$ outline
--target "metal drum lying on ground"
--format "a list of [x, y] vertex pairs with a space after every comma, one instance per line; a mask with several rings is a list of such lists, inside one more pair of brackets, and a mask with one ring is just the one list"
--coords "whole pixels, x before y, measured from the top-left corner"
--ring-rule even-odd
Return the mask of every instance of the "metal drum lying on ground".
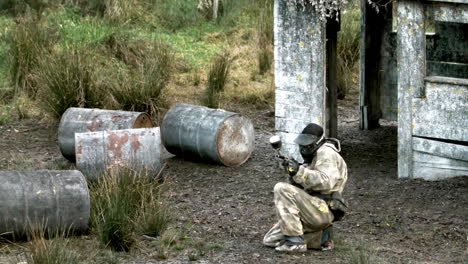
[[137, 171], [145, 170], [150, 175], [156, 175], [159, 171], [161, 167], [161, 146], [160, 129], [158, 128], [150, 128], [132, 129], [105, 131], [78, 133], [75, 134], [76, 148], [76, 164], [78, 169], [83, 172], [87, 179], [96, 179], [100, 174], [122, 167], [131, 168]]
[[58, 132], [58, 140], [61, 151], [64, 157], [71, 161], [75, 161], [75, 133], [82, 132], [90, 132], [99, 131], [138, 128], [148, 128], [152, 127], [152, 123], [148, 114], [140, 112], [133, 112], [109, 110], [78, 108], [70, 108], [62, 115]]
[[238, 114], [219, 109], [213, 109], [202, 106], [198, 106], [186, 104], [177, 104], [166, 113], [161, 126], [161, 133], [162, 141], [166, 149], [171, 153], [175, 155], [212, 161], [228, 166], [237, 166], [243, 164], [250, 156], [254, 148], [254, 130], [251, 120]]
[[54, 232], [58, 231], [67, 233], [71, 231], [81, 232], [87, 230], [90, 211], [90, 202], [87, 183], [82, 173], [76, 170], [65, 171], [45, 170], [39, 171], [0, 171], [0, 234], [13, 234], [24, 235], [33, 230], [42, 230], [50, 232]]

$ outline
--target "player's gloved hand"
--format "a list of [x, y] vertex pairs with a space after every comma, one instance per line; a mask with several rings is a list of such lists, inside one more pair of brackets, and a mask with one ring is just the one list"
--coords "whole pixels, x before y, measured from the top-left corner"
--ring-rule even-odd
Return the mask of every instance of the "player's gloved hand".
[[289, 175], [292, 176], [296, 175], [299, 169], [299, 164], [295, 159], [291, 158], [290, 158], [286, 167], [286, 169]]

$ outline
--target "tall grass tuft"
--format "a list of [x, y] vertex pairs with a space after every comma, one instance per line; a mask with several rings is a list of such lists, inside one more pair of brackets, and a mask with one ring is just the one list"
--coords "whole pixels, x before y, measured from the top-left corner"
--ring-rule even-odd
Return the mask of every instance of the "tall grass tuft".
[[360, 26], [360, 10], [352, 4], [350, 4], [347, 9], [342, 12], [341, 21], [341, 30], [338, 34], [338, 43], [337, 47], [338, 53], [338, 59], [337, 63], [338, 71], [338, 99], [344, 99], [356, 81], [358, 73]]
[[170, 79], [173, 68], [172, 62], [173, 54], [169, 45], [159, 40], [147, 41], [139, 44], [135, 41], [131, 41], [127, 39], [113, 36], [110, 47], [114, 56], [130, 66], [129, 70], [120, 74], [116, 77], [118, 81], [114, 81], [112, 86], [110, 87], [112, 96], [122, 110], [126, 110], [147, 112], [152, 115], [158, 114], [161, 107], [164, 106], [163, 91]]
[[216, 56], [215, 56], [209, 70], [206, 91], [205, 105], [211, 108], [217, 108], [219, 105], [219, 97], [220, 93], [224, 91], [227, 80], [229, 74], [231, 62], [230, 54], [227, 52], [225, 52]]
[[76, 264], [80, 263], [80, 255], [77, 253], [68, 249], [69, 242], [66, 238], [66, 234], [62, 232], [58, 232], [52, 235], [54, 238], [47, 238], [45, 233], [44, 228], [39, 228], [28, 233], [28, 238], [29, 242], [27, 247], [29, 251], [26, 255], [27, 263], [36, 264], [60, 264], [64, 263], [71, 264]]
[[258, 63], [258, 69], [260, 74], [264, 74], [266, 72], [270, 70], [273, 60], [273, 53], [272, 49], [273, 45], [273, 0], [265, 0], [264, 6], [260, 10], [260, 15], [258, 19], [258, 24], [257, 29], [258, 33], [258, 51], [257, 55]]
[[138, 172], [128, 169], [120, 168], [100, 177], [97, 182], [90, 183], [91, 205], [91, 224], [101, 242], [116, 251], [128, 251], [135, 241], [135, 235], [147, 235], [156, 236], [161, 234], [172, 220], [172, 216], [166, 203], [161, 199], [161, 194], [165, 184], [152, 179], [145, 171]]
[[70, 107], [100, 107], [103, 98], [95, 85], [93, 74], [95, 69], [93, 65], [90, 61], [96, 58], [91, 57], [84, 48], [71, 47], [67, 50], [44, 57], [39, 64], [40, 66], [36, 72], [36, 82], [39, 89], [39, 97], [41, 104], [45, 111], [58, 118]]
[[30, 18], [21, 17], [17, 19], [17, 23], [9, 37], [10, 47], [10, 57], [13, 82], [15, 85], [15, 95], [22, 94], [32, 97], [35, 97], [37, 90], [32, 73], [39, 65], [43, 57], [51, 54], [60, 37], [58, 29], [50, 26], [43, 22], [36, 21]]

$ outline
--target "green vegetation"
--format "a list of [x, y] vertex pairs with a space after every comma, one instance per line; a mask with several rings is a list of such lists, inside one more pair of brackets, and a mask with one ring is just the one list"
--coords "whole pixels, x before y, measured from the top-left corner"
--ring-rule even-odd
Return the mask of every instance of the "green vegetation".
[[36, 264], [59, 264], [63, 263], [76, 264], [80, 263], [81, 256], [76, 252], [72, 251], [69, 246], [69, 242], [66, 238], [66, 234], [62, 232], [57, 232], [52, 235], [53, 239], [46, 238], [46, 236], [51, 236], [50, 234], [46, 235], [44, 228], [39, 228], [39, 229], [32, 231], [28, 234], [28, 239], [29, 241], [27, 246], [28, 250], [28, 254], [26, 256], [27, 263]]
[[220, 94], [224, 91], [230, 69], [231, 59], [229, 53], [225, 52], [219, 55], [214, 58], [213, 62], [210, 67], [210, 70], [208, 74], [208, 78], [206, 90], [206, 100], [205, 105], [211, 108], [215, 108], [219, 107], [219, 100]]
[[360, 21], [360, 11], [358, 7], [358, 1], [351, 1], [341, 16], [341, 29], [338, 33], [338, 44], [337, 48], [338, 56], [337, 66], [338, 84], [338, 99], [344, 99], [351, 89], [357, 84], [359, 69], [359, 57]]
[[135, 242], [135, 236], [141, 235], [158, 236], [162, 234], [169, 224], [172, 218], [166, 203], [160, 197], [164, 184], [153, 178], [144, 171], [140, 172], [133, 171], [129, 169], [118, 169], [108, 174], [101, 176], [97, 182], [90, 183], [91, 215], [91, 225], [102, 244], [118, 251], [128, 251]]

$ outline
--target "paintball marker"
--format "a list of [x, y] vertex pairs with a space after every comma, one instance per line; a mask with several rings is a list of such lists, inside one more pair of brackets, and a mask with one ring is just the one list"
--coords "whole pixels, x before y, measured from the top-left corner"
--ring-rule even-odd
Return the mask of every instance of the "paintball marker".
[[[295, 159], [288, 157], [283, 156], [281, 153], [281, 145], [282, 147], [281, 138], [278, 136], [273, 136], [271, 137], [270, 138], [270, 144], [276, 152], [275, 156], [278, 160], [279, 165], [282, 169], [286, 169], [286, 171], [291, 172], [288, 170], [290, 167], [290, 162], [295, 163], [297, 167], [298, 166], [302, 163], [298, 163]], [[303, 188], [299, 185], [297, 185], [291, 180], [288, 182], [300, 188]], [[297, 169], [296, 167], [296, 171], [297, 173]]]
[[269, 141], [271, 145], [276, 152], [276, 153], [275, 157], [284, 160], [286, 160], [286, 156], [285, 158], [281, 153], [282, 142], [280, 137], [275, 135], [275, 136], [270, 137]]
[[282, 142], [280, 137], [275, 135], [275, 136], [270, 137], [269, 141], [271, 145], [276, 152], [275, 158], [276, 157], [279, 161], [280, 167], [285, 168], [287, 167], [289, 162], [292, 158], [282, 155], [281, 152]]

